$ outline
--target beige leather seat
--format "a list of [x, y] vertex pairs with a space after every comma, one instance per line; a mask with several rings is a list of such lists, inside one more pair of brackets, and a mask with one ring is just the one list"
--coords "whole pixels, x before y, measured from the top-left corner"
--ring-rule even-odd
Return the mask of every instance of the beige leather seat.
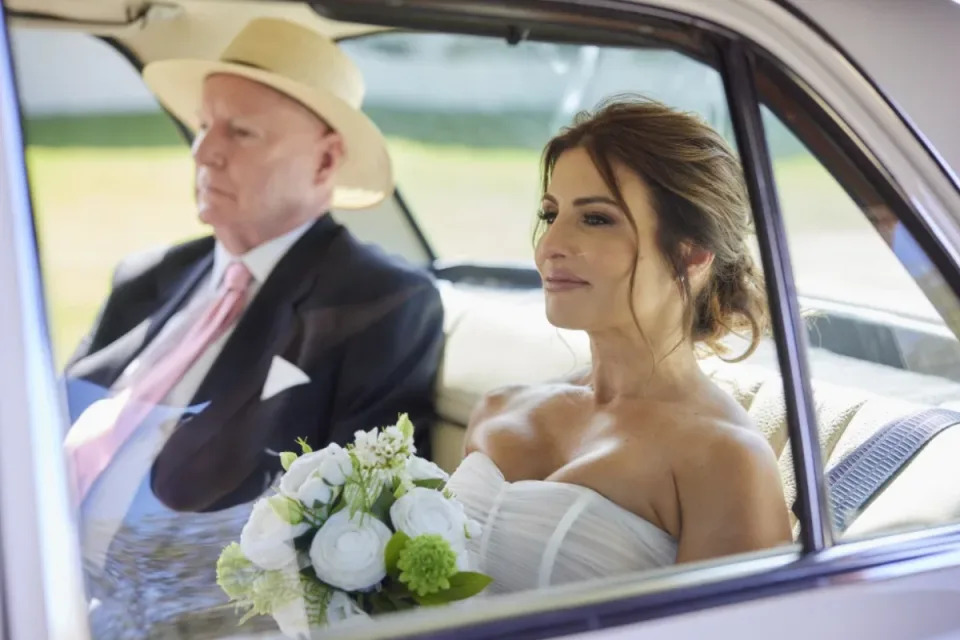
[[[442, 422], [433, 434], [434, 459], [444, 468], [452, 471], [461, 460], [464, 428], [476, 403], [485, 392], [505, 384], [531, 384], [561, 377], [589, 363], [589, 348], [584, 334], [557, 330], [546, 321], [539, 293], [504, 291], [445, 285], [441, 289], [447, 313], [447, 341], [438, 386], [437, 405]], [[956, 466], [960, 460], [960, 426], [943, 432], [924, 448], [884, 489], [852, 523], [845, 536], [858, 536], [892, 529], [925, 527], [960, 520], [960, 482], [956, 481]], [[828, 469], [833, 466], [890, 421], [927, 408], [925, 404], [879, 396], [815, 380], [814, 389], [822, 451]], [[711, 357], [701, 363], [706, 372], [741, 403], [778, 454], [787, 501], [792, 505], [796, 490], [786, 424], [781, 380], [775, 368], [746, 364], [728, 364]]]

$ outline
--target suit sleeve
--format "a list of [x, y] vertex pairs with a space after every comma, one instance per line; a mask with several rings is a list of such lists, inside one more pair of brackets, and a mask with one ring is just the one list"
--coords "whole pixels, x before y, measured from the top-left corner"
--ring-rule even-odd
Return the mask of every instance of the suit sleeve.
[[429, 429], [434, 419], [434, 389], [443, 346], [443, 309], [439, 293], [430, 281], [423, 280], [412, 288], [397, 305], [376, 322], [349, 340], [345, 347], [327, 440], [343, 443], [352, 441], [355, 431], [394, 424], [399, 414], [408, 413], [415, 426], [418, 455], [429, 456]]

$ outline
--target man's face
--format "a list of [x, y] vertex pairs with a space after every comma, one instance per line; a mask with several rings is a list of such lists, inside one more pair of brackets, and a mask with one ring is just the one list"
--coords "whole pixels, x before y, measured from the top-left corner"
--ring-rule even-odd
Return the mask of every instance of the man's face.
[[269, 87], [236, 75], [216, 74], [205, 79], [199, 118], [200, 125], [192, 149], [196, 167], [196, 195], [200, 220], [213, 226], [218, 238], [234, 253], [242, 253], [287, 231], [324, 212], [332, 192], [334, 172], [343, 153], [340, 136], [302, 105]]

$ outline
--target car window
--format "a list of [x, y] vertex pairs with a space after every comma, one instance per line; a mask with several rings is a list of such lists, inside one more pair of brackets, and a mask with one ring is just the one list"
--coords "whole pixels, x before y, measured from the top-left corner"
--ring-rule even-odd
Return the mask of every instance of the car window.
[[[389, 33], [348, 40], [342, 45], [369, 78], [365, 106], [388, 137], [397, 172], [398, 187], [441, 261], [532, 265], [533, 213], [539, 205], [536, 175], [539, 156], [546, 141], [579, 112], [621, 92], [636, 92], [697, 113], [732, 139], [720, 75], [710, 67], [675, 51], [592, 46], [525, 41], [509, 46], [500, 39], [458, 35]], [[410, 83], [410, 73], [423, 80]]]
[[[236, 633], [239, 618], [216, 583], [218, 553], [239, 535], [256, 499], [277, 487], [282, 447], [295, 448], [294, 437], [266, 444], [254, 454], [272, 466], [217, 484], [247, 458], [241, 447], [263, 434], [257, 421], [278, 414], [297, 427], [322, 399], [347, 386], [355, 391], [332, 411], [357, 413], [349, 431], [379, 427], [363, 410], [386, 400], [403, 407], [407, 397], [366, 377], [364, 365], [381, 361], [396, 344], [422, 346], [441, 359], [435, 382], [436, 425], [421, 445], [446, 472], [459, 467], [469, 415], [485, 393], [505, 385], [541, 383], [570, 375], [591, 359], [584, 333], [555, 328], [546, 319], [543, 291], [537, 287], [507, 288], [452, 278], [433, 281], [419, 271], [427, 298], [416, 310], [437, 311], [429, 318], [443, 342], [417, 338], [425, 323], [410, 321], [386, 333], [367, 317], [348, 323], [335, 314], [358, 306], [353, 297], [383, 282], [341, 287], [342, 306], [319, 300], [294, 319], [296, 337], [282, 343], [284, 351], [252, 362], [218, 359], [213, 365], [226, 373], [219, 402], [213, 385], [197, 381], [210, 403], [163, 406], [154, 429], [129, 442], [149, 458], [174, 436], [190, 445], [191, 474], [205, 477], [211, 498], [195, 499], [191, 475], [172, 472], [159, 461], [133, 470], [107, 466], [108, 489], [124, 492], [127, 509], [106, 490], [92, 489], [80, 523], [92, 624], [96, 632], [124, 634], [131, 630], [226, 637]], [[386, 247], [400, 232], [409, 236], [401, 244], [415, 251], [418, 229], [440, 261], [531, 266], [539, 191], [539, 159], [544, 143], [583, 110], [621, 93], [642, 94], [698, 115], [733, 143], [722, 78], [710, 65], [669, 49], [522, 42], [512, 46], [501, 38], [407, 33], [370, 35], [343, 43], [366, 77], [366, 110], [386, 136], [402, 198], [390, 204], [389, 219], [356, 214], [349, 227]], [[85, 355], [72, 365], [96, 371], [79, 377], [113, 400], [162, 357], [146, 349], [115, 372], [98, 369], [97, 352], [152, 335], [160, 345], [184, 345], [184, 326], [167, 317], [162, 328], [151, 323], [159, 312], [134, 303], [107, 319], [97, 316], [107, 299], [176, 285], [160, 276], [146, 282], [128, 256], [161, 247], [153, 259], [175, 260], [203, 244], [183, 243], [210, 233], [195, 217], [193, 162], [178, 130], [115, 50], [85, 35], [21, 31], [15, 40], [27, 135], [27, 151], [56, 356], [61, 370], [78, 345]], [[524, 565], [515, 588], [528, 590], [551, 583], [551, 564], [558, 554], [570, 554], [569, 572], [558, 571], [556, 584], [619, 572], [630, 563], [630, 581], [698, 568], [694, 565], [670, 566], [676, 543], [670, 535], [590, 488], [572, 481], [532, 485], [563, 491], [575, 504], [545, 541], [535, 505], [523, 491], [511, 509], [533, 516], [519, 536], [530, 554], [552, 548], [538, 569]], [[760, 415], [737, 366], [710, 356], [701, 365], [758, 423]], [[319, 326], [347, 343], [356, 331], [368, 328], [379, 342], [359, 351], [362, 363], [303, 330]], [[102, 418], [81, 385], [67, 387], [73, 426]], [[240, 419], [223, 409], [237, 397], [247, 393], [254, 407], [243, 436], [234, 436]], [[312, 364], [339, 372], [310, 376], [290, 360], [302, 348], [322, 351]], [[423, 378], [416, 365], [403, 360], [389, 372], [397, 386]], [[778, 456], [784, 451], [782, 414], [778, 422], [759, 425]], [[95, 73], [100, 84], [70, 93], [54, 89], [82, 73]], [[241, 629], [252, 634], [276, 629], [270, 617], [257, 616]], [[788, 534], [781, 546], [756, 553], [794, 557]], [[278, 336], [250, 329], [231, 345]], [[768, 393], [780, 384], [774, 363], [763, 383]], [[318, 280], [345, 284], [353, 274], [336, 271]], [[483, 478], [503, 483], [496, 469], [472, 467]], [[264, 312], [289, 319], [290, 305], [278, 304]], [[164, 479], [181, 490], [155, 499]], [[776, 360], [768, 340], [754, 358]], [[604, 570], [573, 556], [598, 554]], [[286, 285], [301, 283], [302, 272], [286, 273]], [[594, 545], [598, 536], [620, 541], [601, 548]], [[792, 470], [784, 467], [781, 482], [793, 485]], [[586, 522], [566, 537], [579, 512]], [[691, 584], [716, 574], [691, 572]], [[42, 53], [70, 64], [44, 64]], [[126, 472], [139, 473], [136, 483], [124, 483]], [[416, 226], [404, 221], [404, 202]], [[88, 518], [88, 512], [108, 514], [101, 520]], [[506, 554], [511, 538], [500, 538]]]
[[[951, 473], [948, 460], [956, 450], [957, 429], [935, 430], [960, 420], [960, 342], [957, 337], [960, 304], [938, 269], [896, 213], [904, 209], [888, 193], [881, 194], [879, 178], [869, 179], [811, 114], [797, 90], [773, 73], [759, 77], [768, 102], [761, 111], [769, 139], [786, 141], [780, 148], [771, 142], [774, 177], [784, 219], [800, 304], [807, 326], [808, 357], [836, 533], [848, 538], [947, 523], [960, 517], [960, 493], [938, 488]], [[920, 435], [929, 429], [933, 439], [929, 441]]]

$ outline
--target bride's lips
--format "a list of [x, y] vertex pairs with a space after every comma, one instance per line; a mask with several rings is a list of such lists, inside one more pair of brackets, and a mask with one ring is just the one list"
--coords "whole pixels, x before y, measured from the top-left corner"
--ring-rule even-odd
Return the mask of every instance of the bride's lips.
[[556, 270], [546, 273], [543, 279], [543, 287], [545, 291], [556, 292], [563, 292], [577, 290], [589, 287], [590, 283], [565, 270]]

